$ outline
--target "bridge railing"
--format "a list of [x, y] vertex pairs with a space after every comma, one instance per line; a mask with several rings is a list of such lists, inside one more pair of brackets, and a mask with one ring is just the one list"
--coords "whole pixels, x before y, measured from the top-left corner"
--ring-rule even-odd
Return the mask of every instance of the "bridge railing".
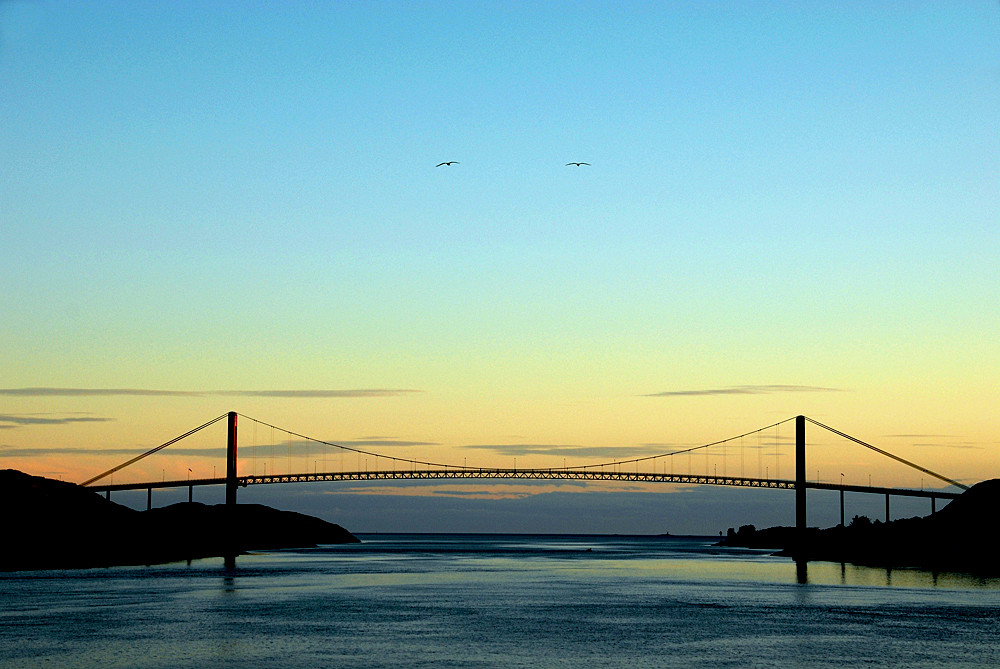
[[[603, 471], [572, 469], [490, 469], [454, 469], [312, 472], [285, 474], [237, 476], [238, 486], [320, 482], [383, 480], [488, 479], [622, 481], [698, 485], [712, 485], [776, 489], [795, 489], [795, 480], [688, 474], [669, 474], [653, 472]], [[960, 496], [960, 492], [829, 483], [821, 482], [806, 482], [806, 487], [812, 489], [913, 497], [952, 499]], [[179, 488], [209, 485], [226, 485], [227, 479], [223, 477], [182, 480], [96, 485], [89, 486], [98, 492], [133, 490]]]

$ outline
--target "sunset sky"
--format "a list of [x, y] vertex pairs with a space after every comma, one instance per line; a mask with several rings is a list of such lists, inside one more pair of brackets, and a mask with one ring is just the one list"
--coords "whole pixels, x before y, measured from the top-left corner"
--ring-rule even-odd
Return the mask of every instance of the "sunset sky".
[[[7, 1], [0, 4], [0, 466], [78, 482], [232, 409], [308, 436], [394, 456], [487, 466], [563, 466], [667, 452], [734, 436], [802, 413], [966, 483], [1000, 475], [1000, 6], [995, 2], [454, 2], [201, 3]], [[828, 436], [814, 462], [820, 479], [926, 485]], [[156, 477], [206, 476], [223, 458], [192, 454], [148, 465]], [[478, 485], [476, 496], [528, 499], [570, 487]], [[243, 422], [240, 445], [276, 445]], [[434, 496], [433, 485], [390, 490], [392, 496]], [[223, 447], [222, 428], [191, 447]], [[604, 483], [581, 489], [598, 496], [618, 489]]]

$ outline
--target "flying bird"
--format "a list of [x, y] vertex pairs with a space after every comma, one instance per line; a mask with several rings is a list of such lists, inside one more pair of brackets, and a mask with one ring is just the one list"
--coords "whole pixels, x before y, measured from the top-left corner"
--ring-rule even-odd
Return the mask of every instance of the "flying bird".
[[434, 167], [446, 166], [450, 166], [454, 164], [459, 164], [458, 161], [447, 161], [438, 164]]
[[571, 166], [569, 165], [578, 166], [576, 167], [587, 165], [585, 166], [590, 166], [590, 164], [585, 162], [571, 162], [566, 164], [566, 166]]

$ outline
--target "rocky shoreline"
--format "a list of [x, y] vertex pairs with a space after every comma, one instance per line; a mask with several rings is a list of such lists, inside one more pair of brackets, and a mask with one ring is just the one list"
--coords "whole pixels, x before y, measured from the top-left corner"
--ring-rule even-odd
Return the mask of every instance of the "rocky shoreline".
[[959, 572], [985, 576], [1000, 576], [1000, 565], [995, 548], [997, 519], [1000, 511], [1000, 478], [976, 484], [935, 514], [886, 522], [856, 516], [848, 525], [824, 529], [809, 528], [801, 544], [793, 527], [776, 527], [759, 530], [750, 525], [735, 530], [731, 528], [721, 545], [775, 550], [783, 554], [811, 561], [828, 561], [889, 568], [911, 568], [941, 572]]
[[254, 504], [241, 504], [232, 509], [222, 505], [182, 503], [140, 512], [108, 500], [94, 492], [74, 484], [33, 476], [14, 470], [1, 470], [0, 475], [0, 499], [6, 518], [2, 526], [3, 547], [0, 551], [0, 570], [56, 569], [156, 564], [199, 558], [232, 555], [251, 550], [315, 546], [319, 544], [358, 543], [358, 539], [342, 527], [315, 517]]

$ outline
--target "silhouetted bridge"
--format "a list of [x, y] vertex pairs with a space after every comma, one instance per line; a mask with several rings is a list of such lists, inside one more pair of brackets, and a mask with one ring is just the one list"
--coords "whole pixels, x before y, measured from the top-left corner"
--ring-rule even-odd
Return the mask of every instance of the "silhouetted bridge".
[[[287, 430], [287, 434], [355, 453], [373, 456], [393, 462], [393, 469], [244, 475], [237, 474], [237, 412], [230, 412], [213, 420], [82, 483], [109, 496], [112, 491], [147, 490], [147, 508], [152, 506], [152, 489], [188, 488], [190, 502], [194, 486], [225, 485], [227, 504], [236, 504], [237, 488], [256, 485], [320, 482], [387, 480], [484, 479], [610, 481], [711, 485], [796, 490], [796, 526], [803, 531], [806, 526], [806, 493], [808, 489], [839, 491], [841, 520], [844, 524], [844, 494], [848, 492], [885, 495], [887, 521], [890, 496], [930, 498], [932, 514], [938, 499], [949, 500], [958, 497], [967, 486], [801, 415], [730, 439], [663, 454], [589, 465], [555, 468], [485, 468], [460, 465], [443, 465], [424, 461], [387, 456], [310, 438]], [[640, 471], [640, 463], [704, 449], [768, 429], [795, 420], [795, 479], [703, 475]], [[806, 451], [805, 426], [807, 422], [838, 435], [959, 489], [954, 491], [892, 487], [811, 481], [806, 478]], [[223, 419], [228, 419], [227, 442], [227, 475], [223, 477], [152, 481], [118, 484], [97, 482]], [[634, 465], [634, 471], [624, 469], [625, 465]], [[395, 468], [397, 462], [409, 468]]]

